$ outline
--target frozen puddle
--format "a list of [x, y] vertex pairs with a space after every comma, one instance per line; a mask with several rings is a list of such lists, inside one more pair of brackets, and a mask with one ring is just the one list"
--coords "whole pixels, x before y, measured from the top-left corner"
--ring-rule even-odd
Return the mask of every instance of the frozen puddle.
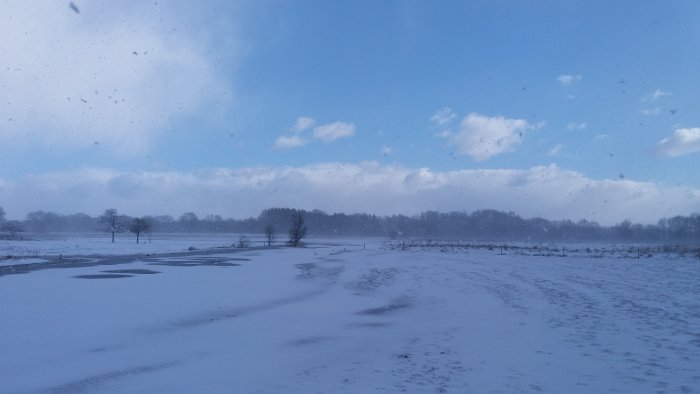
[[694, 257], [670, 259], [659, 257], [636, 259], [503, 255], [483, 249], [465, 252], [349, 250], [326, 248], [260, 250], [246, 255], [231, 253], [110, 259], [91, 262], [71, 259], [75, 266], [51, 261], [45, 268], [0, 276], [0, 379], [3, 393], [249, 392], [268, 393], [294, 392], [351, 393], [385, 392], [458, 393], [505, 392], [509, 393], [694, 392], [700, 385], [700, 325], [700, 263]]
[[79, 275], [73, 276], [74, 278], [85, 279], [109, 279], [128, 278], [133, 276], [134, 275], [118, 274], [87, 274], [83, 275]]
[[106, 270], [101, 272], [103, 272], [117, 274], [126, 274], [143, 275], [156, 274], [160, 273], [160, 271], [156, 271], [145, 269], [120, 269], [116, 270]]
[[156, 271], [145, 269], [123, 269], [121, 270], [108, 270], [100, 271], [104, 273], [96, 274], [89, 274], [77, 275], [73, 276], [74, 278], [85, 279], [106, 279], [127, 278], [132, 277], [136, 275], [146, 275], [157, 274], [161, 271]]
[[248, 261], [252, 260], [248, 258], [232, 257], [228, 256], [224, 257], [218, 256], [188, 256], [186, 257], [171, 257], [163, 259], [161, 258], [153, 258], [145, 260], [150, 265], [162, 266], [185, 267], [213, 266], [218, 267], [228, 267], [239, 266], [241, 261]]

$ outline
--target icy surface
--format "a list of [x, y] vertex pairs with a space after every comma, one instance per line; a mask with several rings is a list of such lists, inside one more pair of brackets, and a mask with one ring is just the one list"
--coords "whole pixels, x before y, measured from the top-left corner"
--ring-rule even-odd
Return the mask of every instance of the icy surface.
[[700, 385], [700, 261], [692, 256], [670, 260], [660, 255], [647, 258], [528, 256], [485, 250], [388, 250], [356, 243], [345, 246], [324, 244], [302, 249], [280, 249], [125, 259], [123, 264], [54, 268], [0, 276], [0, 379], [3, 393], [245, 392], [280, 393], [451, 392], [551, 392], [555, 393], [630, 392], [695, 392]]

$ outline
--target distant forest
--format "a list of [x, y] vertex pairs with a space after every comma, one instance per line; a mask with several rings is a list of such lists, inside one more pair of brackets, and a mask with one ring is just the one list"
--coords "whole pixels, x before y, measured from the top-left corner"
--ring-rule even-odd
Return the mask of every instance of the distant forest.
[[[329, 214], [319, 210], [308, 211], [285, 208], [271, 208], [263, 210], [257, 218], [239, 219], [225, 219], [218, 215], [209, 215], [201, 218], [191, 212], [185, 213], [176, 219], [170, 215], [141, 217], [149, 222], [152, 233], [223, 233], [256, 234], [263, 233], [266, 227], [271, 226], [278, 238], [286, 237], [294, 213], [301, 212], [310, 236], [367, 236], [406, 239], [414, 238], [429, 239], [508, 241], [604, 241], [678, 243], [700, 242], [700, 214], [660, 219], [656, 225], [635, 224], [627, 220], [612, 226], [603, 226], [593, 221], [549, 220], [542, 218], [524, 219], [514, 213], [488, 209], [471, 212], [455, 212], [443, 213], [431, 211], [412, 216], [396, 215], [384, 217], [366, 214]], [[111, 231], [104, 219], [81, 213], [66, 215], [42, 211], [30, 212], [23, 221], [6, 220], [4, 211], [0, 207], [0, 229], [6, 234], [20, 235], [24, 232], [76, 232]], [[116, 217], [116, 230], [125, 232], [136, 218], [118, 213]]]

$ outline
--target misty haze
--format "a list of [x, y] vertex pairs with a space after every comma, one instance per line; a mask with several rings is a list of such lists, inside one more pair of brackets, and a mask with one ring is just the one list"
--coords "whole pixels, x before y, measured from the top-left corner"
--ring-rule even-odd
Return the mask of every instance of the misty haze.
[[380, 2], [175, 0], [144, 2], [8, 0], [0, 16], [0, 393], [700, 393], [700, 139], [698, 51], [700, 5], [694, 2], [480, 1], [386, 1]]

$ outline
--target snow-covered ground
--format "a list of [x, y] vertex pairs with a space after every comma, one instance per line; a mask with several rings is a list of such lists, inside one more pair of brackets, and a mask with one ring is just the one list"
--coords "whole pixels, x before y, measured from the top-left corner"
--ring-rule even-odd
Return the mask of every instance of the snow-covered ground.
[[37, 258], [27, 257], [29, 258], [21, 257], [17, 257], [7, 258], [5, 255], [0, 258], [0, 266], [5, 265], [12, 265], [35, 264], [48, 262], [48, 260], [41, 258]]
[[125, 258], [123, 264], [44, 269], [0, 276], [0, 391], [9, 393], [246, 392], [279, 393], [396, 392], [513, 393], [698, 392], [700, 383], [700, 260], [691, 256], [669, 259], [661, 254], [641, 259], [606, 257], [536, 256], [482, 249], [421, 248], [398, 250], [353, 242], [346, 245], [328, 242], [304, 248]]
[[[261, 234], [247, 234], [198, 233], [190, 234], [181, 233], [175, 234], [155, 234], [151, 236], [146, 235], [141, 237], [140, 243], [135, 242], [135, 235], [128, 233], [118, 233], [113, 244], [110, 233], [54, 233], [44, 234], [38, 233], [25, 235], [26, 239], [13, 240], [9, 239], [0, 239], [0, 257], [23, 258], [29, 258], [37, 256], [69, 256], [147, 254], [185, 251], [190, 248], [203, 249], [234, 246], [238, 244], [241, 235], [246, 236], [253, 247], [259, 247], [267, 244], [267, 239]], [[381, 244], [383, 240], [367, 238], [354, 240], [326, 238], [314, 238], [309, 242], [322, 245], [336, 245], [341, 244], [355, 246], [361, 245], [365, 242], [374, 246]], [[274, 245], [283, 245], [287, 239], [285, 234], [277, 234], [273, 241]]]
[[[114, 255], [118, 254], [157, 253], [184, 251], [191, 247], [202, 249], [216, 247], [229, 247], [237, 243], [239, 239], [239, 234], [154, 234], [150, 238], [146, 235], [141, 237], [140, 243], [135, 242], [135, 235], [128, 233], [118, 233], [113, 244], [109, 233], [71, 234], [54, 233], [56, 234], [30, 234], [28, 240], [0, 240], [0, 256], [24, 257], [43, 256], [76, 255]], [[262, 237], [250, 237], [257, 246], [262, 245], [263, 241]]]

